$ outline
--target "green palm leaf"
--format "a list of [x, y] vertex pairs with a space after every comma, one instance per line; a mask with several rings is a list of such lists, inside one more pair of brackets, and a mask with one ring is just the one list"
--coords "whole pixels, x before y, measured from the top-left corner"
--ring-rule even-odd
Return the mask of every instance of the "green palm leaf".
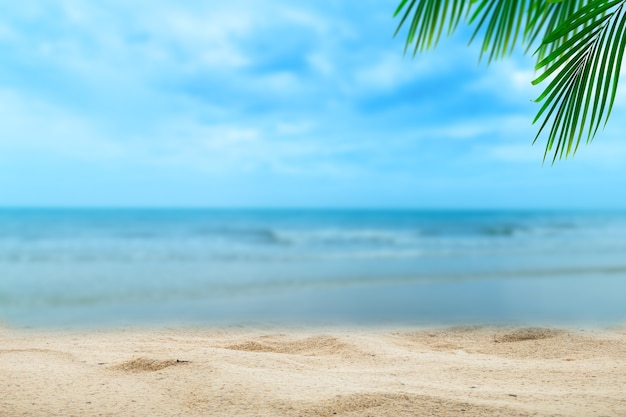
[[552, 161], [575, 153], [583, 137], [589, 142], [594, 138], [602, 121], [607, 122], [615, 99], [622, 61], [626, 44], [626, 0], [593, 0], [572, 14], [544, 38], [544, 45], [551, 47], [544, 58], [539, 61], [536, 68], [544, 71], [532, 84], [537, 84], [552, 77], [544, 91], [536, 101], [543, 104], [534, 121], [544, 118], [535, 140], [537, 140], [552, 120], [552, 125], [548, 132], [545, 156], [551, 151], [555, 152]]
[[[585, 6], [587, 0], [567, 0], [558, 2], [550, 1], [537, 1], [533, 2], [531, 10], [529, 10], [530, 16], [527, 24], [524, 41], [527, 46], [526, 52], [529, 52], [536, 43], [538, 39], [540, 40], [547, 33], [553, 33], [555, 29], [567, 21], [572, 15]], [[554, 42], [541, 44], [538, 51], [538, 59], [540, 60], [560, 46], [569, 38], [563, 37]], [[576, 34], [576, 30], [581, 28], [576, 28], [572, 35]]]
[[[554, 2], [543, 0], [402, 0], [394, 13], [394, 17], [401, 17], [394, 36], [408, 23], [408, 28], [405, 46], [405, 54], [413, 44], [413, 55], [425, 51], [437, 45], [443, 33], [452, 34], [463, 19], [475, 29], [469, 43], [482, 36], [481, 59], [485, 53], [489, 55], [489, 61], [502, 58], [513, 51], [520, 37], [528, 52], [532, 46], [543, 33], [549, 33], [558, 27], [585, 4], [585, 0], [569, 0]], [[541, 57], [561, 44], [557, 42], [542, 48]]]
[[524, 44], [527, 52], [541, 39], [536, 55], [538, 61], [536, 69], [543, 72], [532, 84], [547, 83], [544, 91], [536, 101], [543, 103], [533, 123], [543, 118], [535, 142], [543, 132], [547, 132], [546, 155], [554, 150], [554, 160], [574, 154], [584, 136], [588, 142], [594, 138], [602, 121], [607, 122], [615, 99], [626, 40], [624, 0], [402, 0], [393, 17], [401, 17], [394, 37], [406, 23], [409, 27], [405, 47], [405, 54], [412, 45], [414, 55], [436, 46], [444, 31], [449, 35], [454, 32], [462, 20], [475, 28], [470, 43], [482, 35], [481, 57], [488, 54], [488, 61], [502, 58], [511, 53], [518, 43]]
[[405, 53], [412, 44], [415, 43], [413, 54], [427, 50], [436, 45], [441, 37], [444, 27], [448, 27], [447, 32], [449, 36], [457, 27], [462, 17], [468, 14], [473, 0], [402, 0], [394, 13], [394, 17], [403, 15], [394, 34], [396, 36], [412, 13], [405, 45]]
[[470, 43], [483, 31], [483, 41], [481, 49], [480, 58], [482, 58], [485, 53], [489, 53], [489, 62], [504, 57], [513, 51], [521, 31], [527, 24], [528, 20], [531, 15], [530, 12], [536, 8], [534, 4], [537, 0], [482, 0], [474, 2], [478, 5], [469, 21], [470, 24], [477, 23], [474, 33], [470, 39]]

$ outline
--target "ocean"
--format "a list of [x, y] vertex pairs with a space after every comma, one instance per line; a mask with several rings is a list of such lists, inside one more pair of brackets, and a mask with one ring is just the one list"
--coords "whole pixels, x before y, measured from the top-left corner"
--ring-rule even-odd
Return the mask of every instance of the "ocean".
[[606, 325], [623, 324], [626, 319], [626, 212], [520, 211], [323, 210], [4, 209], [0, 211], [0, 323], [13, 327], [66, 328], [125, 326], [287, 325], [364, 326], [502, 324]]

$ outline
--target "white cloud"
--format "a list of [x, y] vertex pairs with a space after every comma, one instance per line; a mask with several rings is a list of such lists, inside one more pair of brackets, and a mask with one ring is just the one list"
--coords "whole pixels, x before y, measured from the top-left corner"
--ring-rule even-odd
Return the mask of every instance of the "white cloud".
[[17, 36], [17, 35], [14, 29], [9, 25], [5, 23], [0, 23], [0, 41], [7, 42], [12, 42], [16, 40]]
[[328, 54], [323, 53], [319, 52], [312, 53], [307, 56], [307, 62], [320, 73], [325, 76], [329, 76], [335, 73], [336, 68]]
[[512, 137], [516, 138], [525, 135], [530, 135], [532, 132], [531, 120], [523, 115], [506, 115], [504, 116], [493, 116], [483, 117], [476, 119], [468, 119], [462, 120], [449, 124], [441, 124], [440, 126], [432, 127], [418, 128], [414, 131], [421, 137], [427, 138], [431, 137], [451, 140], [452, 139], [468, 140], [473, 139], [483, 140], [488, 139], [492, 141], [496, 139], [499, 140]]
[[274, 129], [277, 134], [290, 136], [293, 135], [299, 135], [311, 132], [314, 124], [310, 121], [301, 121], [299, 122], [277, 122]]
[[511, 84], [515, 90], [525, 91], [532, 85], [532, 81], [536, 78], [537, 74], [534, 70], [518, 70], [520, 69], [511, 71], [509, 77], [512, 82]]
[[324, 165], [327, 172], [337, 165], [336, 156], [352, 150], [359, 145], [338, 142], [334, 144], [322, 143], [309, 134], [310, 123], [280, 124], [275, 126], [253, 127], [243, 127], [235, 124], [215, 126], [203, 126], [192, 121], [184, 119], [158, 127], [161, 137], [150, 158], [156, 164], [189, 168], [200, 171], [215, 173], [221, 172], [240, 173], [261, 170], [294, 174], [320, 174], [319, 168]]
[[540, 93], [540, 87], [536, 87], [531, 84], [536, 75], [533, 69], [534, 63], [529, 59], [524, 59], [520, 63], [514, 57], [505, 61], [498, 61], [493, 63], [488, 67], [484, 68], [484, 75], [480, 78], [472, 82], [467, 85], [467, 91], [473, 92], [477, 91], [482, 92], [487, 92], [507, 101], [514, 101], [519, 102], [528, 101], [537, 97]]
[[285, 5], [282, 5], [273, 10], [280, 18], [282, 20], [298, 26], [311, 28], [319, 34], [327, 34], [331, 29], [332, 24], [328, 18], [321, 17], [318, 14], [302, 8], [294, 8], [290, 3]]
[[544, 150], [542, 146], [538, 144], [531, 146], [529, 142], [526, 144], [498, 144], [483, 150], [487, 152], [491, 158], [501, 162], [512, 163], [519, 163], [536, 165], [541, 163], [544, 154]]
[[[389, 48], [385, 50], [378, 49], [374, 51], [366, 50], [360, 54], [358, 63], [355, 67], [354, 80], [357, 88], [369, 91], [397, 89], [413, 81], [420, 79], [424, 80], [434, 75], [448, 74], [454, 78], [461, 67], [467, 66], [466, 62], [473, 57], [473, 52], [461, 44], [452, 42], [443, 48], [412, 56], [410, 51], [404, 56], [401, 48]], [[401, 46], [402, 42], [398, 42], [397, 46]]]
[[0, 90], [0, 116], [4, 122], [0, 126], [0, 152], [7, 153], [18, 149], [47, 153], [85, 160], [102, 160], [118, 158], [126, 154], [124, 147], [120, 143], [106, 139], [98, 130], [92, 121], [84, 118], [67, 110], [33, 97], [29, 97], [19, 92], [7, 90]]
[[338, 141], [334, 145], [319, 142], [315, 138], [311, 121], [247, 124], [203, 124], [193, 119], [172, 117], [162, 120], [150, 128], [137, 132], [126, 132], [113, 129], [104, 129], [96, 121], [32, 97], [27, 97], [18, 92], [3, 90], [0, 94], [0, 116], [5, 121], [0, 127], [0, 153], [7, 156], [14, 152], [43, 153], [54, 159], [63, 158], [95, 164], [122, 163], [132, 163], [136, 166], [158, 166], [216, 174], [243, 173], [260, 170], [293, 174], [339, 173], [346, 169], [335, 161], [336, 156], [360, 147]]
[[380, 55], [366, 63], [365, 68], [357, 69], [355, 76], [355, 80], [359, 88], [370, 90], [389, 90], [394, 89], [419, 76], [423, 76], [434, 69], [434, 63], [428, 60], [409, 61], [403, 59], [400, 55], [390, 52]]

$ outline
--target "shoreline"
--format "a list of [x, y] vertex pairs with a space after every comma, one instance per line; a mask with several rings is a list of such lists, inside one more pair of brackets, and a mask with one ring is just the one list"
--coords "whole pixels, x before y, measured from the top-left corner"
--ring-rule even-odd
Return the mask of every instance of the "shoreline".
[[82, 330], [0, 329], [0, 414], [4, 417], [74, 415], [134, 416], [139, 415], [163, 416], [182, 415], [207, 416], [396, 416], [435, 415], [439, 416], [626, 415], [626, 331], [625, 327], [570, 329], [547, 327], [468, 327], [326, 328], [270, 326], [244, 326]]

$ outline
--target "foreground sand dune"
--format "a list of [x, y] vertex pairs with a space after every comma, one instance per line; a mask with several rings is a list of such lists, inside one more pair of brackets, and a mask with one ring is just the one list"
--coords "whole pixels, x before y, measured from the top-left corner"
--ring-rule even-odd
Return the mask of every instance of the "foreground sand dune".
[[626, 416], [626, 333], [623, 329], [574, 331], [524, 328], [462, 328], [420, 331], [275, 329], [226, 328], [217, 330], [188, 329], [95, 331], [91, 332], [37, 332], [0, 329], [0, 416], [416, 416]]

